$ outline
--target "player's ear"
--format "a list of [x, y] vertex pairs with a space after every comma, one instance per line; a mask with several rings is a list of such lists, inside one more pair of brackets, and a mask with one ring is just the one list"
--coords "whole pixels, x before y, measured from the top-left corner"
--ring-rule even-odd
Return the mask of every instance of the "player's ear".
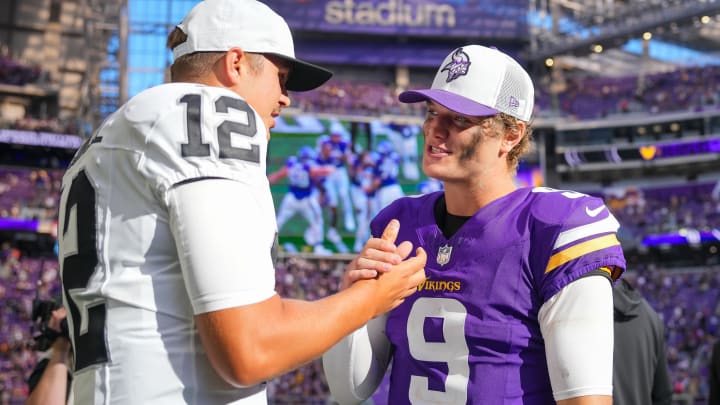
[[219, 81], [228, 87], [232, 87], [238, 83], [243, 73], [242, 66], [242, 62], [245, 56], [245, 54], [241, 48], [232, 48], [226, 52], [221, 59], [217, 61], [217, 65], [215, 67], [215, 71]]
[[515, 120], [515, 126], [505, 126], [503, 139], [501, 143], [501, 152], [505, 153], [509, 153], [522, 139], [525, 134], [526, 126], [527, 124], [524, 122], [519, 120]]

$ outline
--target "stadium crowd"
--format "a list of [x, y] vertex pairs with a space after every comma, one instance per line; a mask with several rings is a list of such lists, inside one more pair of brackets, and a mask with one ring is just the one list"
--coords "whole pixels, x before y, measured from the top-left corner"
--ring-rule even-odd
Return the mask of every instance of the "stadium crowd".
[[[557, 84], [549, 75], [539, 81], [535, 97], [536, 117], [562, 117], [579, 120], [600, 118], [617, 114], [646, 113], [661, 113], [685, 111], [700, 111], [720, 108], [720, 66], [704, 66], [685, 68], [642, 76], [601, 77], [581, 75], [567, 77]], [[312, 91], [293, 94], [293, 105], [303, 111], [367, 116], [394, 115], [422, 115], [425, 111], [422, 105], [398, 103], [397, 96], [403, 89], [394, 84], [378, 82], [362, 82], [340, 79], [331, 79], [327, 85]], [[26, 66], [6, 55], [0, 55], [0, 84], [24, 85], [44, 82], [48, 77], [39, 66]], [[39, 118], [27, 117], [13, 124], [14, 129], [47, 130], [59, 133], [76, 133], [78, 128], [72, 123], [60, 122], [54, 118]], [[423, 86], [411, 82], [407, 87], [411, 89]]]
[[[711, 347], [720, 330], [720, 266], [678, 270], [657, 265], [643, 265], [630, 270], [627, 275], [661, 316], [666, 327], [667, 356], [675, 393], [680, 398], [705, 399], [708, 393], [708, 370]], [[21, 403], [27, 395], [26, 379], [38, 359], [32, 347], [31, 311], [34, 298], [52, 299], [61, 296], [57, 260], [53, 257], [34, 257], [5, 243], [0, 251], [0, 300], [4, 303], [0, 308], [0, 405]], [[285, 296], [307, 299], [317, 299], [337, 290], [348, 256], [321, 257], [305, 255], [285, 255], [277, 263], [276, 291]], [[321, 362], [317, 360], [269, 382], [269, 397], [277, 404], [297, 403], [299, 397], [305, 404], [323, 404], [327, 402], [328, 393]]]
[[43, 71], [40, 66], [35, 65], [31, 66], [28, 66], [12, 58], [5, 52], [0, 52], [0, 84], [5, 84], [21, 86], [37, 82], [43, 78]]
[[[567, 78], [561, 85], [562, 91], [558, 92], [556, 86], [549, 78], [545, 81], [539, 81], [536, 96], [536, 117], [563, 117], [580, 120], [600, 118], [616, 114], [647, 113], [659, 113], [712, 110], [720, 108], [720, 66], [709, 67], [689, 67], [669, 72], [651, 74], [641, 79], [637, 76], [613, 77], [608, 78], [580, 76]], [[421, 105], [411, 105], [399, 103], [396, 96], [400, 89], [393, 85], [369, 82], [359, 82], [337, 79], [316, 90], [292, 96], [294, 104], [304, 111], [371, 116], [391, 114], [400, 115], [421, 115], [425, 112]], [[420, 87], [412, 82], [408, 88]]]
[[[562, 91], [557, 94], [557, 103], [561, 116], [579, 119], [589, 119], [600, 118], [615, 114], [644, 113], [661, 113], [685, 111], [701, 111], [707, 109], [718, 109], [720, 105], [720, 67], [689, 67], [668, 72], [651, 74], [642, 78], [637, 76], [619, 77], [586, 77], [568, 78], [561, 87]], [[540, 116], [553, 114], [553, 93], [550, 89], [553, 83], [549, 82], [541, 86], [536, 97]]]
[[647, 235], [675, 234], [682, 231], [689, 230], [712, 232], [713, 229], [720, 229], [720, 200], [713, 196], [713, 191], [717, 185], [712, 182], [702, 182], [697, 184], [690, 184], [641, 189], [636, 187], [630, 187], [616, 191], [608, 192], [603, 195], [610, 209], [622, 225], [619, 235], [625, 248], [632, 248], [639, 247]]
[[38, 354], [34, 349], [32, 336], [33, 330], [31, 318], [34, 298], [57, 299], [60, 295], [59, 267], [56, 257], [39, 257], [24, 253], [7, 242], [0, 246], [0, 316], [0, 395], [0, 405], [23, 403], [28, 394], [27, 378], [38, 360]]
[[12, 120], [0, 119], [0, 129], [8, 129], [28, 131], [46, 132], [60, 134], [78, 134], [78, 130], [77, 126], [72, 120], [60, 119], [56, 117], [43, 118], [28, 115], [16, 120]]
[[686, 399], [706, 399], [709, 392], [708, 380], [709, 376], [709, 360], [713, 343], [718, 337], [720, 309], [718, 305], [720, 296], [720, 267], [716, 265], [690, 271], [663, 268], [655, 263], [637, 267], [626, 276], [634, 280], [635, 284], [655, 310], [659, 313], [665, 324], [667, 356], [674, 392], [678, 397]]
[[61, 170], [11, 168], [13, 169], [0, 169], [0, 218], [51, 220], [57, 219], [57, 213], [62, 174]]

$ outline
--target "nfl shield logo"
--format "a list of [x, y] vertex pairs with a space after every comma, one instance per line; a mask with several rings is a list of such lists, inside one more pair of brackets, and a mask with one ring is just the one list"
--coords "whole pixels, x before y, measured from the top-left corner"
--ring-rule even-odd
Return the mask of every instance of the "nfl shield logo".
[[443, 265], [447, 264], [449, 262], [452, 250], [452, 246], [446, 245], [439, 248], [436, 260], [438, 264]]

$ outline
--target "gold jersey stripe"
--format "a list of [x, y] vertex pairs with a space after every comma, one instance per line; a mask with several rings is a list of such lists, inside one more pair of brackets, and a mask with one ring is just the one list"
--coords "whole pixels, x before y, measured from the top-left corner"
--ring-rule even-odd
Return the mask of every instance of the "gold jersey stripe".
[[558, 267], [568, 262], [591, 252], [603, 249], [620, 244], [615, 234], [610, 234], [584, 242], [561, 251], [551, 257], [545, 271], [546, 274]]
[[600, 270], [607, 272], [610, 276], [613, 281], [617, 281], [618, 277], [619, 278], [623, 271], [623, 269], [619, 267], [615, 266], [610, 266], [612, 267], [601, 267]]
[[607, 273], [608, 275], [612, 277], [613, 273], [613, 271], [610, 267], [604, 266], [603, 267], [599, 267], [601, 268], [597, 269]]
[[606, 272], [610, 277], [613, 282], [618, 280], [617, 279], [619, 278], [623, 271], [623, 269], [619, 267], [615, 266], [604, 266], [599, 268], [599, 270]]

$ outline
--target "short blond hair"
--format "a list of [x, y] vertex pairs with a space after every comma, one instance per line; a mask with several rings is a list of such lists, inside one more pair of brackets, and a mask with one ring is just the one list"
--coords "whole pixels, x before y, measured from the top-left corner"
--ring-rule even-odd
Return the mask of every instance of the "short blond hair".
[[[507, 162], [510, 169], [516, 171], [521, 157], [527, 154], [531, 150], [532, 130], [530, 123], [526, 122], [524, 134], [516, 134], [522, 137], [520, 140], [507, 155]], [[518, 123], [523, 121], [513, 116], [504, 113], [500, 113], [492, 117], [493, 126], [497, 131], [500, 136], [505, 136], [506, 131], [516, 132], [520, 131]]]

